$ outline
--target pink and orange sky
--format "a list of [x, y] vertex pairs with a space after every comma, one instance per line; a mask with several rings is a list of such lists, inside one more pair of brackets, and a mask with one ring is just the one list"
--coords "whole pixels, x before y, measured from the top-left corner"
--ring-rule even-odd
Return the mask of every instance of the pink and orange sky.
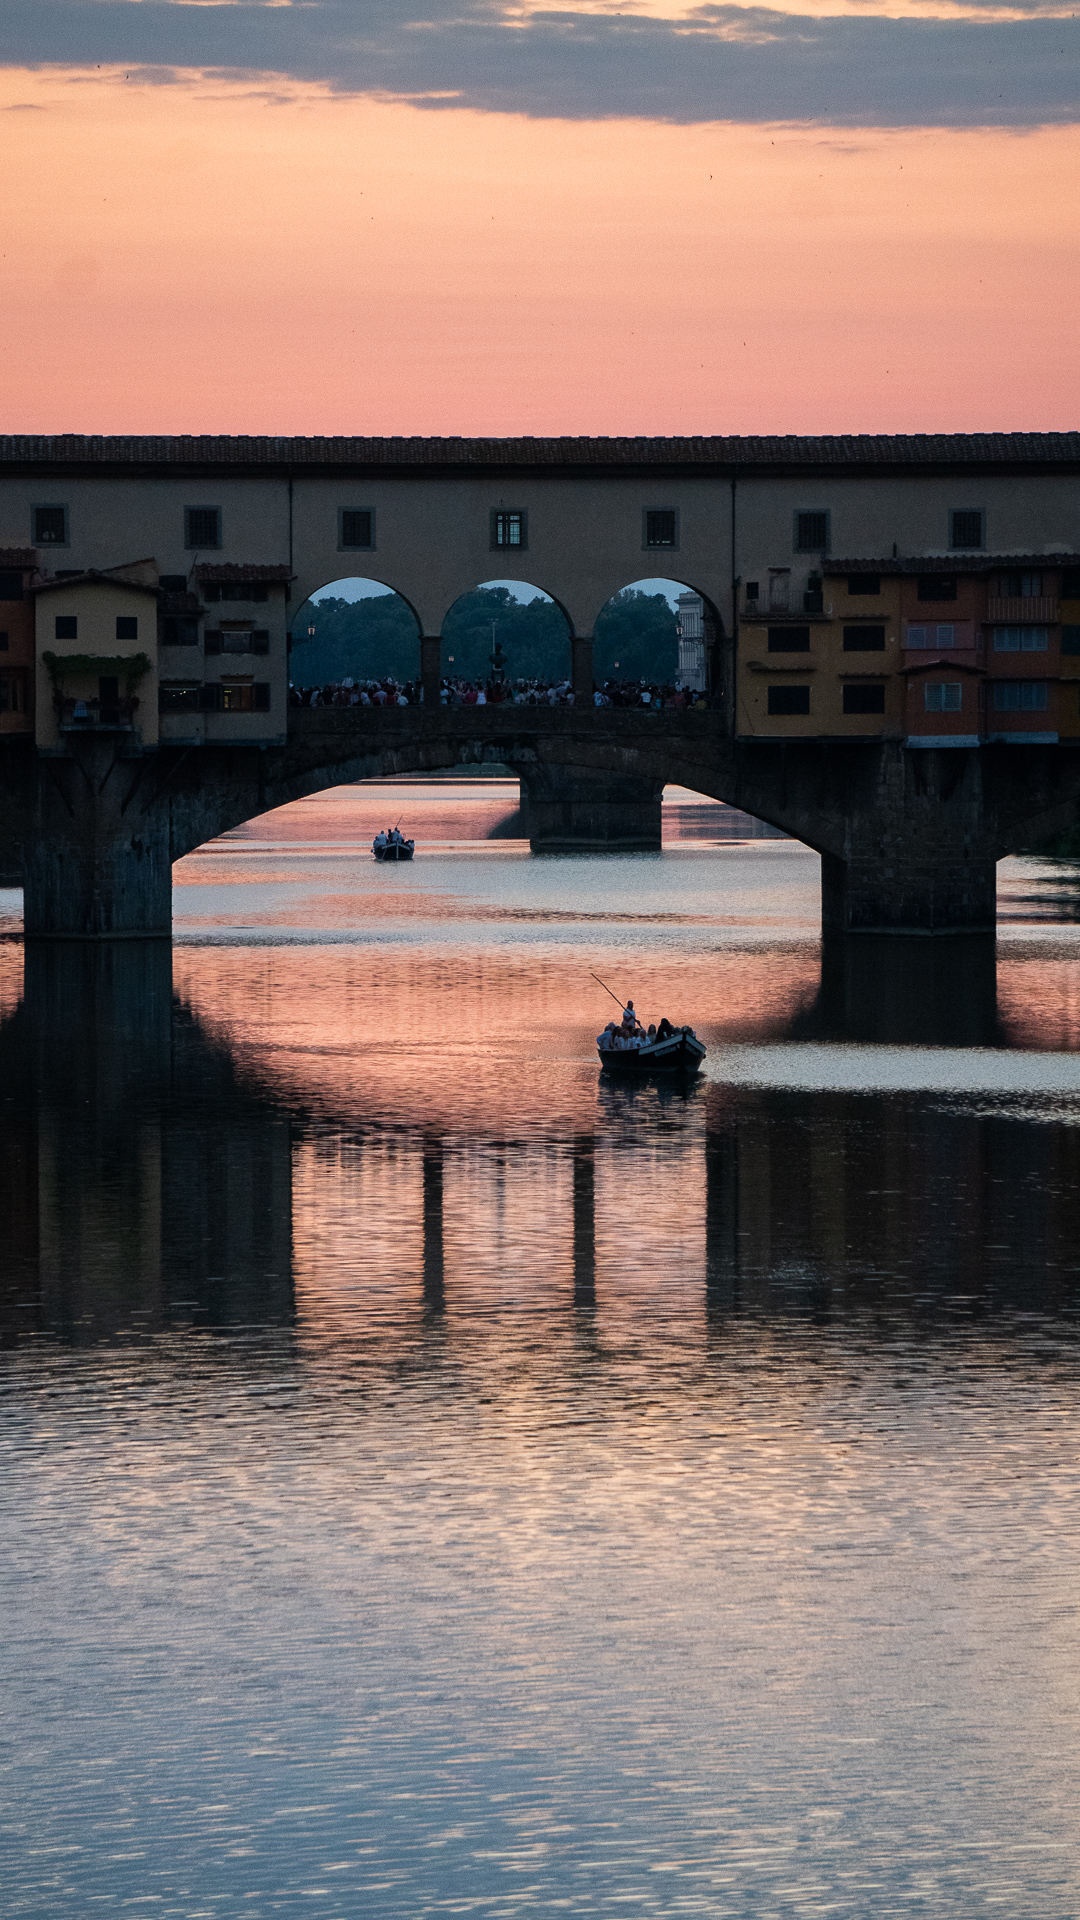
[[0, 430], [336, 433], [639, 433], [1064, 428], [1078, 425], [1075, 289], [1080, 265], [1078, 24], [1053, 7], [919, 0], [886, 13], [886, 0], [817, 0], [796, 12], [661, 0], [635, 7], [411, 4], [406, 0], [211, 5], [144, 0], [9, 0], [0, 86], [4, 310]]

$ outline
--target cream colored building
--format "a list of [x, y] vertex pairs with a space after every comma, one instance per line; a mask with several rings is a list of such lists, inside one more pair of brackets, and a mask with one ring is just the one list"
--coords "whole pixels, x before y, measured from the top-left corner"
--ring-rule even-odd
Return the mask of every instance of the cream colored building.
[[157, 569], [153, 561], [143, 561], [104, 572], [92, 571], [39, 584], [35, 591], [35, 740], [40, 749], [62, 753], [66, 734], [100, 730], [130, 733], [142, 747], [155, 747], [158, 741]]

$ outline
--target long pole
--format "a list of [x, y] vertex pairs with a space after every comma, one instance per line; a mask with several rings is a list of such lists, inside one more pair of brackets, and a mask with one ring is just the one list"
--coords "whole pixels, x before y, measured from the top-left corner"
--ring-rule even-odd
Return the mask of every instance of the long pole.
[[623, 1011], [625, 1011], [624, 1004], [618, 996], [597, 976], [590, 971], [590, 976], [613, 998]]

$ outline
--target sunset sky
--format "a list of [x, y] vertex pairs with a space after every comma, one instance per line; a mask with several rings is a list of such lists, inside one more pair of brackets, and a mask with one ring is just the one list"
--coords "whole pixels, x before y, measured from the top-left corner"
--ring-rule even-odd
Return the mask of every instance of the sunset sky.
[[238, 0], [5, 0], [0, 99], [4, 165], [2, 432], [641, 433], [1052, 429], [1078, 426], [1075, 296], [1080, 255], [1080, 23], [1061, 6], [936, 0], [804, 0], [799, 11], [663, 0], [530, 9], [511, 0]]

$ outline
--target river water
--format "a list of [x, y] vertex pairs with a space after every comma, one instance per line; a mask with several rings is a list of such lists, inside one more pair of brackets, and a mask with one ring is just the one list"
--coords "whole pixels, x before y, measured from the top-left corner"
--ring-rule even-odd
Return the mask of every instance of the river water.
[[[178, 866], [175, 946], [22, 952], [16, 895], [0, 895], [1, 1590], [4, 1649], [0, 1909], [5, 1916], [427, 1915], [1075, 1916], [1080, 1910], [1075, 1808], [1080, 1780], [1080, 1372], [1080, 892], [1071, 865], [1003, 862], [999, 941], [820, 943], [816, 856], [725, 811], [669, 790], [662, 856], [532, 858], [516, 835], [516, 789], [493, 781], [339, 789], [251, 823]], [[593, 972], [654, 1016], [690, 1020], [710, 1046], [706, 1074], [689, 1092], [602, 1085], [593, 1044], [610, 1006]], [[412, 867], [376, 868], [366, 850], [375, 827], [400, 815], [419, 845]]]

